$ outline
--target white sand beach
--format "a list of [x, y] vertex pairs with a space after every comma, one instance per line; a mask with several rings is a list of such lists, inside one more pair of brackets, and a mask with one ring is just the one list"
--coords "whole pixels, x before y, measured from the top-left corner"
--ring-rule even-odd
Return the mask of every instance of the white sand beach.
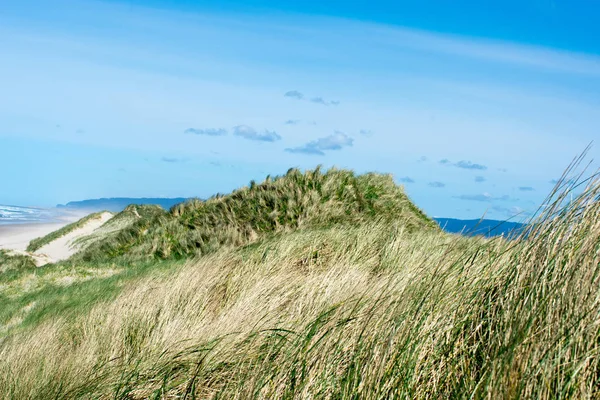
[[36, 238], [44, 236], [76, 220], [75, 218], [73, 221], [69, 220], [53, 223], [36, 223], [18, 224], [0, 225], [0, 249], [14, 250], [21, 251], [25, 251], [30, 241]]
[[42, 237], [84, 217], [88, 213], [84, 212], [65, 214], [59, 221], [48, 223], [28, 223], [0, 225], [0, 249], [9, 251], [16, 254], [25, 254], [31, 256], [38, 266], [68, 258], [77, 250], [70, 246], [78, 238], [89, 234], [99, 227], [105, 222], [112, 217], [112, 213], [103, 213], [99, 217], [89, 221], [86, 225], [73, 231], [66, 235], [51, 242], [39, 249], [34, 253], [25, 252], [31, 240]]

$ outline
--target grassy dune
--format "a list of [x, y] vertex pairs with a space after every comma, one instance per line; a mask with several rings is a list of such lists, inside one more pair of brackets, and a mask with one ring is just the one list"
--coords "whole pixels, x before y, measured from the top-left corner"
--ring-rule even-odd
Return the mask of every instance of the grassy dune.
[[36, 251], [55, 240], [68, 234], [71, 232], [84, 226], [91, 220], [98, 218], [106, 211], [95, 213], [90, 214], [83, 218], [75, 222], [65, 226], [45, 236], [32, 240], [27, 247], [27, 251], [32, 253]]
[[401, 187], [396, 186], [390, 175], [370, 174], [356, 175], [351, 171], [333, 169], [323, 172], [319, 168], [303, 173], [296, 169], [290, 169], [286, 175], [268, 179], [258, 184], [254, 182], [227, 195], [217, 195], [205, 201], [193, 200], [173, 206], [169, 212], [150, 214], [104, 240], [97, 241], [78, 255], [78, 259], [84, 261], [94, 261], [120, 257], [128, 261], [143, 259], [182, 259], [213, 252], [225, 247], [244, 245], [273, 234], [288, 232], [299, 228], [318, 227], [324, 228], [338, 224], [360, 224], [366, 221], [376, 220], [399, 221], [409, 230], [439, 229], [438, 225], [414, 205], [405, 194]]
[[128, 229], [134, 224], [141, 220], [148, 221], [157, 216], [165, 214], [164, 210], [160, 206], [152, 205], [129, 205], [121, 212], [116, 214], [115, 216], [105, 223], [92, 234], [76, 239], [75, 243], [79, 248], [84, 249], [96, 242], [103, 241], [108, 241], [110, 237], [117, 234], [122, 231]]
[[[600, 396], [599, 344], [600, 340], [600, 181], [591, 181], [583, 194], [565, 206], [568, 190], [551, 194], [553, 202], [524, 236], [514, 241], [461, 237], [443, 233], [407, 199], [402, 190], [378, 175], [355, 176], [345, 171], [318, 178], [328, 186], [302, 191], [299, 182], [312, 188], [311, 172], [251, 186], [204, 203], [191, 202], [135, 223], [55, 268], [69, 274], [89, 268], [114, 274], [71, 284], [62, 295], [65, 313], [46, 307], [44, 296], [23, 301], [11, 319], [13, 326], [0, 340], [0, 387], [5, 398], [24, 399], [72, 398], [115, 399], [235, 398], [290, 399], [498, 398], [515, 399], [596, 398]], [[208, 231], [216, 237], [209, 247], [203, 240]], [[37, 312], [37, 317], [20, 327], [20, 321]], [[295, 192], [297, 196], [280, 202], [277, 197]], [[273, 203], [265, 202], [275, 185]]]
[[31, 258], [25, 255], [12, 254], [5, 250], [0, 250], [0, 274], [5, 274], [11, 271], [16, 271], [35, 267], [35, 264]]

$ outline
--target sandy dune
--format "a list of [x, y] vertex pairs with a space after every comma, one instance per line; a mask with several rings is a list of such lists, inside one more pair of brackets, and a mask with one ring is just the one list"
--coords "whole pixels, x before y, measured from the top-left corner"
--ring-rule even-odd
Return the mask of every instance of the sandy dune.
[[31, 240], [44, 236], [61, 228], [82, 218], [91, 213], [90, 211], [78, 210], [70, 211], [61, 211], [61, 215], [53, 222], [26, 223], [6, 224], [0, 224], [0, 249], [20, 251], [25, 251]]
[[36, 264], [40, 266], [68, 258], [78, 250], [72, 247], [73, 242], [79, 238], [90, 234], [100, 227], [114, 215], [107, 212], [102, 214], [97, 218], [91, 220], [84, 226], [44, 246], [33, 253], [25, 252], [31, 240], [44, 236], [80, 219], [85, 215], [77, 214], [71, 215], [60, 222], [50, 223], [35, 223], [4, 225], [0, 225], [0, 249], [7, 250], [11, 253], [31, 256]]
[[28, 256], [32, 258], [36, 266], [40, 267], [41, 266], [54, 262], [54, 260], [50, 259], [48, 256], [44, 255], [40, 255], [32, 253], [26, 251], [16, 250], [9, 249], [8, 252], [9, 255], [23, 255]]
[[66, 221], [58, 223], [38, 223], [7, 225], [0, 225], [0, 249], [21, 251], [25, 251], [30, 241], [36, 238], [44, 236], [63, 227], [74, 221]]
[[83, 226], [53, 241], [37, 250], [34, 254], [38, 256], [45, 256], [52, 260], [57, 261], [63, 260], [68, 258], [78, 250], [73, 244], [74, 241], [81, 237], [89, 235], [102, 226], [106, 222], [112, 218], [113, 214], [107, 212], [103, 213], [97, 218], [92, 219]]

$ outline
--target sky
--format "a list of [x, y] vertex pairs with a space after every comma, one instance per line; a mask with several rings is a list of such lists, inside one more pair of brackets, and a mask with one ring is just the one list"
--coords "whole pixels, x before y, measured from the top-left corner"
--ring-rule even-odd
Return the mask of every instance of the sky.
[[[104, 197], [204, 197], [229, 191], [270, 175], [282, 175], [291, 167], [310, 169], [318, 165], [392, 174], [416, 204], [431, 216], [465, 218], [520, 218], [537, 209], [571, 160], [600, 137], [600, 23], [600, 3], [592, 0], [533, 0], [486, 2], [469, 0], [395, 1], [278, 1], [266, 0], [205, 2], [188, 0], [170, 1], [26, 0], [0, 3], [0, 204], [49, 207], [71, 201]], [[588, 159], [599, 158], [598, 144], [593, 144]]]

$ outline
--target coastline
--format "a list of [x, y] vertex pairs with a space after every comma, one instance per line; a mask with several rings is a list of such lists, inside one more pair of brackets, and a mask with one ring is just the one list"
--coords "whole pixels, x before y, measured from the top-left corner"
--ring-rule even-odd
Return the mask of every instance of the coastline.
[[25, 251], [30, 241], [36, 238], [44, 236], [72, 222], [73, 221], [63, 221], [59, 222], [53, 222], [49, 223], [45, 222], [35, 223], [27, 223], [5, 224], [0, 225], [0, 249], [8, 250]]
[[30, 222], [0, 223], [0, 249], [6, 250], [25, 251], [31, 240], [44, 236], [65, 226], [78, 220], [88, 214], [88, 212], [71, 212], [62, 215], [56, 219], [46, 221]]

